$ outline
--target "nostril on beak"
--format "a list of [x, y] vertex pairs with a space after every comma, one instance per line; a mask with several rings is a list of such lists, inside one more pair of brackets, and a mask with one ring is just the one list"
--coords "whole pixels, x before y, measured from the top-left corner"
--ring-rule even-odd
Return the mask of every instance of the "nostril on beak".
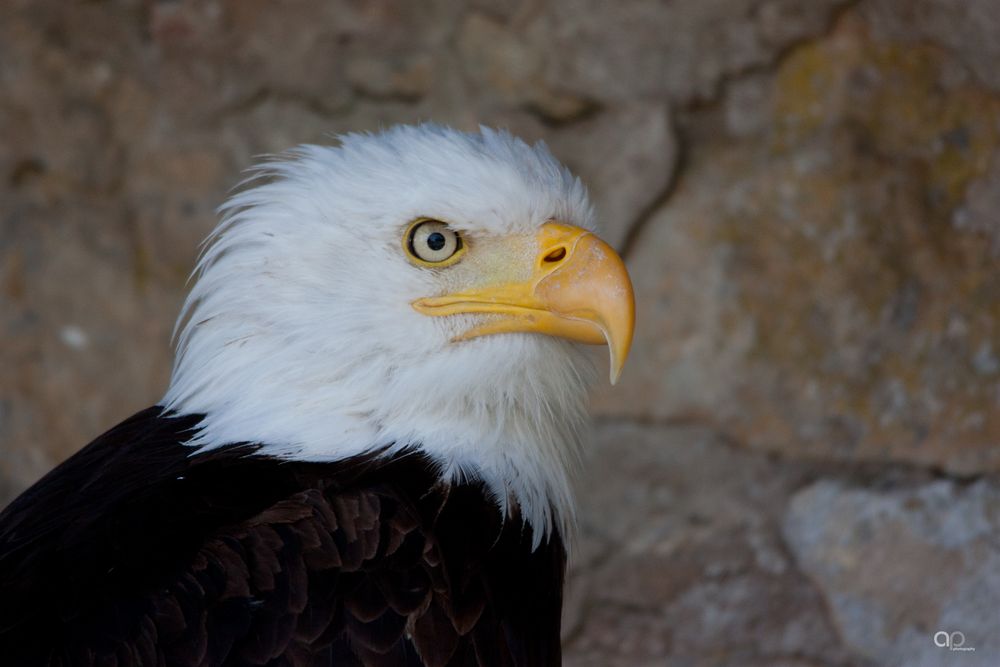
[[561, 261], [566, 255], [566, 248], [561, 246], [547, 253], [544, 258], [544, 262], [552, 263]]

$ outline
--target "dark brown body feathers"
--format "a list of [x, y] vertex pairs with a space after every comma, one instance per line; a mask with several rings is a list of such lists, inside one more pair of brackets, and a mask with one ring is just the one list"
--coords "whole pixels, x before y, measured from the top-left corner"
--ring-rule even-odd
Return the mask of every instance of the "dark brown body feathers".
[[3, 665], [202, 666], [560, 665], [559, 626], [565, 551], [557, 535], [533, 550], [531, 531], [516, 517], [505, 520], [479, 483], [442, 487], [432, 464], [420, 454], [361, 458], [335, 463], [284, 462], [255, 455], [256, 446], [247, 445], [194, 455], [184, 443], [200, 418], [162, 416], [159, 408], [149, 408], [106, 433], [50, 473], [0, 513], [0, 654]]

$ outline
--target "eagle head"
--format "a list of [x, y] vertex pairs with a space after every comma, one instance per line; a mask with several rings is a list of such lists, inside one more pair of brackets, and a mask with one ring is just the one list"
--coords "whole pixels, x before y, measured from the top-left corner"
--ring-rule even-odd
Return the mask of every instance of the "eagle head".
[[260, 166], [241, 191], [230, 198], [198, 264], [194, 283], [179, 320], [175, 365], [163, 405], [174, 413], [203, 415], [191, 444], [199, 451], [239, 443], [258, 443], [263, 454], [299, 460], [332, 461], [373, 452], [388, 456], [412, 450], [426, 453], [447, 480], [481, 480], [505, 510], [515, 503], [539, 536], [572, 521], [571, 477], [577, 463], [591, 369], [578, 344], [608, 344], [613, 382], [621, 371], [632, 339], [634, 304], [630, 279], [619, 256], [593, 233], [593, 215], [584, 186], [540, 144], [529, 145], [507, 133], [488, 129], [468, 134], [433, 124], [341, 136], [337, 147], [305, 145]]

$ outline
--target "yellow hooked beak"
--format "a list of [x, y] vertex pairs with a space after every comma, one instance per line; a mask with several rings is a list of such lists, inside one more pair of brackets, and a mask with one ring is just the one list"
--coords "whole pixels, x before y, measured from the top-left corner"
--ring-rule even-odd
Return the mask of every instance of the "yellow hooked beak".
[[634, 329], [635, 311], [632, 285], [623, 261], [610, 246], [587, 230], [554, 222], [543, 224], [537, 236], [538, 251], [528, 280], [487, 285], [443, 296], [418, 299], [411, 305], [425, 315], [442, 316], [461, 314], [490, 314], [496, 316], [460, 335], [458, 341], [486, 335], [519, 332], [546, 334], [588, 344], [607, 344], [610, 351], [612, 385], [617, 381], [630, 349]]

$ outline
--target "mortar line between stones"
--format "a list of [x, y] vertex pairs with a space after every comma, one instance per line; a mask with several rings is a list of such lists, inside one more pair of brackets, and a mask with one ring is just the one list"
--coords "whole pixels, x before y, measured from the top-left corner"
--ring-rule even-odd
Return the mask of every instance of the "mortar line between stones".
[[676, 155], [671, 174], [664, 186], [652, 201], [640, 211], [626, 232], [621, 248], [621, 256], [627, 260], [630, 256], [637, 241], [643, 231], [649, 223], [671, 198], [676, 190], [687, 165], [687, 147], [685, 137], [677, 130], [672, 109], [668, 107], [666, 112], [669, 130], [673, 135], [676, 148]]
[[938, 465], [891, 460], [854, 460], [840, 459], [828, 456], [809, 456], [797, 457], [786, 452], [773, 449], [757, 449], [747, 444], [740, 438], [710, 418], [685, 416], [676, 417], [622, 416], [599, 416], [592, 421], [595, 426], [610, 425], [628, 425], [663, 428], [700, 428], [710, 433], [723, 447], [752, 456], [770, 459], [781, 464], [801, 467], [806, 471], [823, 468], [825, 477], [858, 480], [895, 473], [915, 477], [924, 477], [933, 480], [946, 480], [961, 486], [966, 486], [984, 479], [1000, 482], [1000, 471], [961, 473], [950, 471]]

